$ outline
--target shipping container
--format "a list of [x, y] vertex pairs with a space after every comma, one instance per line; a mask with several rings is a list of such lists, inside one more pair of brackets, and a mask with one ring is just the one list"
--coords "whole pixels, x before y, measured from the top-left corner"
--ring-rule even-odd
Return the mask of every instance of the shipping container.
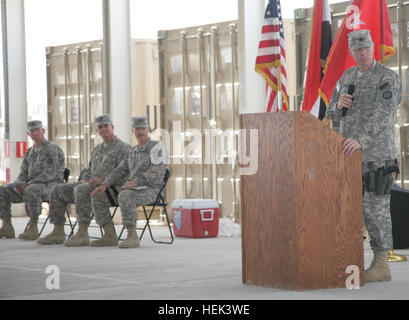
[[[399, 152], [397, 155], [401, 171], [398, 182], [401, 187], [409, 189], [409, 86], [409, 72], [408, 68], [409, 62], [409, 1], [389, 0], [388, 3], [389, 13], [393, 35], [394, 46], [397, 51], [395, 55], [385, 62], [385, 65], [392, 69], [400, 75], [402, 81], [403, 91], [402, 102], [397, 112], [396, 131], [396, 141]], [[297, 105], [300, 106], [302, 97], [304, 76], [307, 53], [309, 48], [313, 8], [306, 9], [303, 8], [295, 10], [296, 56], [297, 69], [296, 74], [297, 78], [296, 83]], [[346, 14], [348, 8], [351, 4], [351, 0], [330, 5], [331, 11], [331, 18], [333, 39], [335, 39], [336, 34], [339, 29]]]
[[[96, 133], [93, 121], [95, 117], [103, 114], [103, 86], [102, 41], [91, 41], [93, 42], [80, 43], [46, 48], [47, 74], [48, 137], [64, 150], [66, 157], [66, 165], [71, 171], [70, 181], [76, 181], [82, 169], [88, 165], [94, 146], [103, 140]], [[152, 128], [160, 121], [159, 100], [159, 91], [158, 52], [156, 40], [131, 40], [132, 81], [132, 115], [149, 115]], [[133, 145], [137, 140], [133, 138]], [[113, 123], [118, 127], [120, 124]], [[114, 108], [119, 106], [110, 106]]]
[[237, 167], [237, 131], [239, 127], [238, 95], [239, 91], [237, 55], [237, 20], [175, 30], [158, 31], [158, 39], [160, 66], [160, 92], [162, 116], [162, 126], [169, 134], [167, 144], [170, 151], [170, 166], [172, 174], [169, 180], [166, 195], [169, 203], [176, 199], [201, 198], [218, 200], [222, 216], [239, 220], [239, 179]]

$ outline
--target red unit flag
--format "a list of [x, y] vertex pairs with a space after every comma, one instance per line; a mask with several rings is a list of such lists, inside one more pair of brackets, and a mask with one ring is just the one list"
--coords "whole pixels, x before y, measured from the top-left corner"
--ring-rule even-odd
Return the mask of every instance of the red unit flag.
[[331, 48], [327, 61], [326, 67], [324, 71], [325, 75], [321, 83], [319, 92], [326, 105], [330, 102], [330, 98], [337, 81], [340, 79], [345, 70], [357, 64], [349, 54], [348, 39], [348, 34], [352, 31], [362, 29], [369, 29], [374, 43], [374, 56], [377, 61], [383, 61], [393, 56], [396, 50], [393, 47], [393, 37], [387, 4], [387, 0], [354, 0], [351, 6], [348, 7], [347, 13], [337, 34], [334, 43]]

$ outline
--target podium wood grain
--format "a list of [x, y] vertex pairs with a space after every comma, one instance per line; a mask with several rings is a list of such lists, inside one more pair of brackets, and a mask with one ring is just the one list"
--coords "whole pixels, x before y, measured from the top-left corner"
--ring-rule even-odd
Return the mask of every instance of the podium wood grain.
[[[298, 290], [345, 287], [347, 277], [346, 268], [350, 265], [356, 265], [360, 271], [360, 285], [364, 284], [362, 225], [361, 151], [345, 157], [341, 148], [343, 139], [332, 130], [306, 112], [283, 112], [279, 113], [245, 114], [241, 115], [241, 129], [258, 129], [258, 170], [255, 175], [241, 175], [242, 237], [242, 273], [243, 283], [262, 286]], [[246, 151], [250, 148], [248, 141]]]

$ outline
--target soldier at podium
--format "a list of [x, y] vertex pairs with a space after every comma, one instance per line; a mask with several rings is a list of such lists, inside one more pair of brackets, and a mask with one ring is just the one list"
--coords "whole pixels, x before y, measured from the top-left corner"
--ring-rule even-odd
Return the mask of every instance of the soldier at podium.
[[392, 230], [390, 210], [390, 188], [393, 183], [393, 173], [398, 171], [396, 158], [397, 152], [395, 144], [394, 129], [397, 108], [401, 101], [402, 93], [401, 81], [396, 73], [374, 60], [374, 45], [369, 30], [357, 30], [349, 33], [349, 45], [350, 53], [357, 65], [345, 71], [337, 83], [332, 95], [331, 100], [326, 112], [326, 116], [333, 121], [333, 128], [346, 139], [341, 147], [347, 156], [359, 148], [362, 152], [363, 200], [363, 212], [365, 224], [371, 239], [370, 243], [374, 256], [371, 266], [365, 271], [366, 282], [379, 281], [390, 281], [391, 273], [387, 261], [387, 253], [392, 247]]

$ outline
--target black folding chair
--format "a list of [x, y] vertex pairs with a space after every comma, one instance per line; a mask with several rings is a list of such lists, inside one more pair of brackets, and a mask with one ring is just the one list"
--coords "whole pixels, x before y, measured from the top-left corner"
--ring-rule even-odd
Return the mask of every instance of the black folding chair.
[[[141, 236], [140, 234], [139, 240], [141, 240], [145, 232], [146, 228], [148, 228], [152, 241], [159, 244], [173, 244], [174, 238], [168, 214], [166, 208], [168, 204], [164, 199], [162, 193], [165, 188], [169, 178], [170, 172], [169, 168], [166, 168], [165, 176], [164, 177], [163, 184], [154, 202], [143, 206], [143, 209], [146, 220], [145, 226], [142, 228], [135, 228], [142, 231]], [[159, 241], [154, 238], [151, 228], [150, 224], [150, 220], [154, 211], [156, 207], [162, 207], [164, 211], [168, 226], [171, 239], [170, 241]], [[125, 229], [124, 225], [117, 240], [121, 240], [121, 237]], [[146, 207], [152, 207], [151, 211], [150, 211], [149, 215], [147, 214]], [[114, 214], [116, 212], [116, 208], [115, 210]], [[115, 205], [118, 206], [118, 204]]]
[[[68, 219], [68, 223], [64, 224], [67, 226], [67, 225], [70, 226], [71, 231], [68, 237], [69, 237], [72, 235], [75, 225], [72, 224], [71, 219], [69, 213], [69, 212], [66, 208], [66, 214]], [[64, 171], [64, 179], [65, 183], [67, 183], [70, 175], [70, 170], [69, 168], [65, 168]], [[39, 233], [39, 237], [40, 237], [49, 219], [49, 215], [47, 215], [47, 217], [43, 224], [41, 229]], [[25, 231], [26, 231], [29, 225], [29, 223], [26, 224]], [[48, 201], [44, 201], [42, 202], [49, 203], [49, 201]]]

